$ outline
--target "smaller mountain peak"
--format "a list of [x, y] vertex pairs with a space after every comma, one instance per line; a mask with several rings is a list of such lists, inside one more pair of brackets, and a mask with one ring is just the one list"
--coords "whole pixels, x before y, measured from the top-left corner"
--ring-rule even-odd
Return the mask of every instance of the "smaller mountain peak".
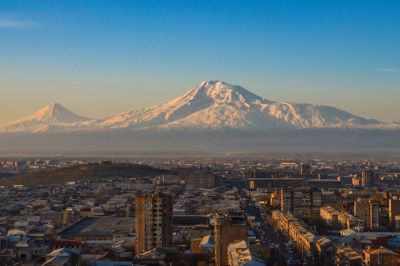
[[49, 111], [52, 111], [65, 109], [62, 105], [57, 102], [51, 102], [51, 103], [43, 107], [43, 109], [45, 109]]
[[52, 102], [44, 106], [39, 110], [35, 113], [38, 115], [41, 116], [56, 115], [57, 117], [58, 113], [68, 112], [68, 110], [60, 104], [56, 102]]
[[32, 114], [24, 118], [18, 120], [15, 122], [28, 121], [39, 121], [52, 124], [63, 123], [67, 123], [83, 121], [88, 120], [88, 118], [80, 116], [70, 111], [57, 102], [53, 102], [48, 104]]
[[47, 106], [56, 107], [62, 107], [62, 105], [60, 103], [56, 102], [52, 102]]

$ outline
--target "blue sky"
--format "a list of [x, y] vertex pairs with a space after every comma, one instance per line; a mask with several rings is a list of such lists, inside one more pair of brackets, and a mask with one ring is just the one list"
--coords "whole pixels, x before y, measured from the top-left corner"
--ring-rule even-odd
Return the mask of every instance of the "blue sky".
[[0, 123], [28, 114], [46, 104], [55, 101], [80, 114], [96, 118], [164, 102], [177, 96], [204, 80], [221, 80], [233, 84], [238, 84], [268, 99], [331, 105], [362, 116], [389, 121], [400, 121], [400, 1], [375, 0], [329, 1], [296, 0], [292, 1], [243, 1], [154, 1], [52, 1], [5, 1], [0, 1], [0, 93]]

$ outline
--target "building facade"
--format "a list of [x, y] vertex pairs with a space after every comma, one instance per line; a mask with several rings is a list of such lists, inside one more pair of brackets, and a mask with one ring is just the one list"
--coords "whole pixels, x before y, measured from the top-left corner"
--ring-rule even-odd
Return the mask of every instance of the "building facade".
[[228, 265], [228, 248], [229, 244], [241, 241], [247, 239], [247, 228], [246, 223], [243, 217], [239, 217], [226, 215], [216, 215], [215, 218], [214, 232], [215, 240], [215, 266], [223, 266]]
[[362, 173], [361, 184], [363, 188], [366, 188], [372, 186], [373, 182], [373, 176], [374, 174], [372, 170], [363, 170]]
[[136, 238], [135, 242], [136, 254], [140, 254], [153, 248], [160, 247], [168, 247], [172, 245], [172, 232], [173, 228], [172, 211], [173, 204], [171, 195], [167, 193], [156, 192], [154, 193], [149, 193], [141, 194], [136, 197], [135, 207], [135, 232]]
[[317, 189], [303, 188], [296, 188], [294, 189], [282, 189], [280, 193], [280, 207], [281, 211], [286, 212], [290, 212], [297, 216], [302, 216], [309, 215], [314, 212], [318, 212], [322, 202], [322, 196], [321, 191]]
[[400, 215], [400, 200], [398, 199], [389, 199], [388, 206], [389, 209], [388, 210], [389, 222], [391, 226], [394, 226], [395, 224], [395, 217], [399, 215]]

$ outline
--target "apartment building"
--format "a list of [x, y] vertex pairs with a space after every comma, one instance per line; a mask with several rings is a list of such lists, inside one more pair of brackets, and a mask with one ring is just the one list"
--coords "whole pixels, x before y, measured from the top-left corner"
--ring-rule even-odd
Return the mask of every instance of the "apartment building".
[[316, 238], [314, 234], [308, 228], [306, 224], [302, 221], [296, 218], [290, 213], [285, 213], [278, 210], [272, 211], [272, 218], [277, 224], [277, 228], [281, 231], [288, 235], [289, 239], [297, 243], [297, 248], [301, 251], [308, 253], [310, 253], [313, 251]]
[[347, 229], [354, 229], [358, 231], [363, 230], [364, 230], [365, 225], [364, 220], [363, 220], [348, 213], [340, 211], [337, 209], [329, 205], [327, 205], [320, 208], [320, 217], [324, 220], [326, 224], [332, 227], [336, 227], [336, 226]]
[[172, 208], [173, 204], [171, 195], [167, 193], [156, 192], [152, 193], [139, 194], [136, 198], [135, 218], [136, 250], [136, 254], [140, 254], [155, 247], [169, 247], [172, 243], [172, 228], [173, 224], [172, 215]]
[[280, 190], [280, 207], [281, 211], [286, 212], [290, 212], [297, 216], [301, 217], [302, 216], [309, 215], [314, 212], [318, 212], [321, 205], [322, 199], [321, 201], [322, 196], [321, 191], [317, 189], [313, 189], [305, 187], [306, 188], [284, 189]]
[[240, 216], [221, 215], [217, 214], [215, 216], [214, 234], [215, 238], [215, 266], [224, 266], [228, 264], [228, 245], [233, 243], [247, 239], [247, 228], [246, 223], [244, 217]]

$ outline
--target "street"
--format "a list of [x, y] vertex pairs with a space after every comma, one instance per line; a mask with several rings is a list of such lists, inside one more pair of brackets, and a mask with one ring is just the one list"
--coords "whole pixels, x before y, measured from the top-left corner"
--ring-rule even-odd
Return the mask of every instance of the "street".
[[[304, 265], [298, 262], [302, 259], [298, 254], [290, 253], [286, 244], [285, 245], [286, 241], [284, 237], [281, 233], [275, 233], [271, 227], [266, 224], [266, 220], [263, 219], [261, 211], [259, 207], [255, 205], [253, 201], [247, 196], [241, 185], [236, 185], [238, 190], [241, 198], [245, 198], [245, 203], [244, 210], [247, 216], [253, 216], [256, 225], [253, 229], [256, 236], [261, 242], [270, 246], [272, 255], [268, 265], [272, 264], [276, 261], [280, 265]], [[272, 253], [274, 249], [277, 253]]]

